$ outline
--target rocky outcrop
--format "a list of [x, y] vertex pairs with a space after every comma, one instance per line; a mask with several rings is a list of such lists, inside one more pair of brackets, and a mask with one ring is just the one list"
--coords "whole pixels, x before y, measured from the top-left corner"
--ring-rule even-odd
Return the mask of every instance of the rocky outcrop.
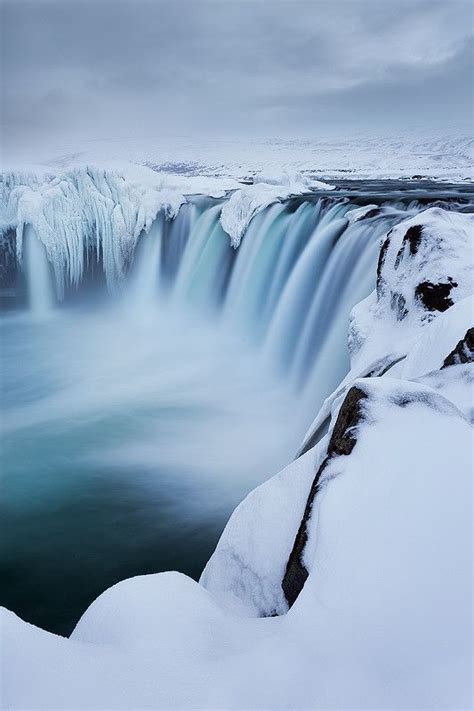
[[457, 365], [465, 363], [469, 363], [474, 361], [474, 328], [472, 327], [467, 330], [465, 335], [457, 344], [445, 359], [442, 367], [445, 368], [452, 365]]
[[321, 477], [331, 458], [339, 456], [346, 456], [351, 453], [356, 443], [356, 428], [362, 418], [362, 404], [367, 395], [360, 387], [352, 387], [347, 394], [342, 405], [330, 437], [326, 455], [317, 472], [311, 487], [304, 512], [286, 568], [282, 584], [282, 588], [289, 606], [291, 607], [300, 593], [309, 574], [303, 561], [303, 556], [308, 537], [307, 525], [311, 516]]

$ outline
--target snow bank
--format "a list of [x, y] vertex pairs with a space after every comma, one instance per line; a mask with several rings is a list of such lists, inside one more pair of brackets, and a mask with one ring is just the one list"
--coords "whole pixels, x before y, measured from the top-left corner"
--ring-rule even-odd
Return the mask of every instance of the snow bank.
[[[299, 452], [304, 452], [327, 421], [336, 400], [344, 394], [354, 379], [368, 375], [379, 376], [387, 372], [411, 378], [428, 372], [430, 362], [440, 368], [439, 358], [446, 357], [458, 341], [453, 341], [470, 321], [474, 322], [472, 302], [468, 299], [474, 291], [474, 271], [473, 248], [474, 215], [454, 212], [438, 208], [429, 208], [395, 226], [382, 240], [377, 275], [377, 288], [353, 309], [350, 319], [349, 330], [350, 371], [335, 391], [327, 398], [308, 431]], [[410, 353], [405, 374], [402, 365], [398, 366]], [[454, 304], [466, 299], [464, 305], [452, 311]], [[434, 325], [440, 319], [439, 326]]]
[[380, 214], [381, 210], [380, 206], [373, 204], [369, 204], [369, 205], [356, 208], [347, 211], [345, 215], [349, 222], [351, 224], [360, 220], [375, 216]]
[[398, 224], [388, 233], [381, 247], [377, 278], [377, 289], [367, 299], [356, 306], [351, 317], [349, 341], [352, 365], [359, 368], [389, 354], [386, 345], [391, 344], [390, 349], [394, 358], [405, 356], [419, 334], [419, 329], [453, 304], [471, 294], [474, 274], [474, 263], [472, 257], [472, 240], [474, 225], [474, 215], [458, 213], [437, 208], [430, 208]]
[[315, 448], [253, 491], [248, 496], [234, 511], [220, 539], [217, 549], [209, 561], [199, 581], [224, 606], [236, 613], [249, 616], [266, 617], [286, 612], [288, 608], [281, 586], [286, 562], [290, 553], [294, 538], [294, 522], [302, 518], [309, 488], [324, 451], [322, 443], [319, 449]]
[[[2, 617], [2, 671], [4, 708], [66, 709], [195, 708], [243, 709], [326, 708], [469, 708], [471, 688], [471, 631], [468, 623], [471, 607], [471, 483], [470, 428], [463, 416], [444, 399], [425, 386], [384, 379], [365, 382], [371, 397], [351, 455], [335, 457], [327, 467], [310, 524], [310, 575], [302, 592], [287, 616], [263, 619], [245, 618], [223, 609], [209, 592], [184, 576], [172, 573], [132, 578], [106, 591], [87, 611], [69, 640], [41, 631], [4, 610]], [[275, 483], [274, 501], [289, 490], [291, 469]], [[280, 522], [275, 514], [263, 536], [279, 535]]]

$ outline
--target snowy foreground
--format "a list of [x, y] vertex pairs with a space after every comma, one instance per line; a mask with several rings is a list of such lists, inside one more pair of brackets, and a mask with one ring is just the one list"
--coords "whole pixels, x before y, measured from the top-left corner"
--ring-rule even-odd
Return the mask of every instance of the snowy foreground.
[[[471, 708], [472, 647], [471, 626], [472, 387], [474, 350], [472, 256], [473, 216], [431, 208], [397, 225], [384, 239], [380, 254], [376, 291], [354, 309], [350, 330], [351, 371], [317, 416], [301, 448], [302, 454], [280, 473], [251, 493], [234, 512], [198, 584], [178, 572], [144, 576], [124, 581], [103, 593], [84, 614], [69, 640], [28, 625], [6, 609], [2, 614], [2, 702], [5, 709], [141, 709], [145, 708], [236, 709], [412, 709]], [[256, 201], [243, 191], [225, 227], [236, 244]], [[11, 198], [38, 221], [36, 227], [41, 235], [41, 216], [51, 203], [32, 204], [27, 188]], [[63, 199], [60, 185], [56, 189], [57, 206]], [[266, 182], [269, 197], [278, 188]], [[146, 225], [147, 215], [140, 216], [140, 230]]]

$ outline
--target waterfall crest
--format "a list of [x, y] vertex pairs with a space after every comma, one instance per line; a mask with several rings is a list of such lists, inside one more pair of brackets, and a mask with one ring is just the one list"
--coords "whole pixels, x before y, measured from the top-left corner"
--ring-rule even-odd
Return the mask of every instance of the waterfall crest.
[[[275, 203], [258, 213], [251, 221], [238, 248], [234, 248], [222, 227], [220, 218], [225, 199], [199, 197], [189, 200], [173, 218], [160, 211], [148, 229], [142, 230], [132, 251], [119, 257], [120, 239], [112, 249], [113, 234], [107, 234], [107, 249], [102, 244], [103, 235], [90, 232], [80, 240], [82, 248], [64, 246], [64, 271], [56, 281], [57, 298], [61, 299], [64, 283], [66, 305], [71, 291], [87, 289], [87, 273], [92, 270], [104, 272], [111, 299], [119, 291], [123, 300], [140, 314], [166, 307], [196, 311], [255, 346], [259, 355], [297, 389], [305, 387], [317, 406], [345, 374], [348, 364], [346, 337], [350, 310], [374, 288], [375, 266], [381, 237], [396, 223], [420, 209], [419, 205], [394, 200], [358, 219], [345, 215], [358, 207], [347, 199], [306, 197]], [[33, 313], [43, 315], [51, 309], [54, 301], [50, 253], [36, 237], [31, 227], [26, 226], [23, 237], [23, 267], [27, 276], [29, 300]], [[111, 281], [112, 268], [106, 261], [111, 254], [127, 267]]]

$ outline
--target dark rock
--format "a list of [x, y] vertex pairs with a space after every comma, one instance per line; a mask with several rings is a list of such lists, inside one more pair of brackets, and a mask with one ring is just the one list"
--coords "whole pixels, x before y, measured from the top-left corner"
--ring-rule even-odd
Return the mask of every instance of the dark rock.
[[406, 245], [408, 245], [410, 255], [414, 256], [417, 252], [422, 239], [423, 229], [421, 225], [412, 225], [407, 231], [403, 238], [401, 246], [397, 254], [394, 265], [394, 269], [398, 269], [405, 253]]
[[[369, 369], [357, 376], [363, 378], [380, 377], [385, 374], [395, 365], [406, 358], [406, 355], [393, 359], [389, 357], [384, 357], [371, 365]], [[311, 433], [307, 440], [303, 443], [302, 447], [298, 452], [295, 458], [298, 458], [306, 453], [316, 445], [328, 431], [330, 424], [331, 417], [328, 415], [315, 431]]]
[[329, 457], [344, 455], [349, 455], [352, 451], [356, 443], [356, 438], [354, 432], [354, 428], [358, 425], [362, 418], [361, 402], [367, 398], [367, 394], [358, 387], [352, 386], [348, 392], [341, 407], [334, 427], [331, 436], [327, 451]]
[[318, 428], [312, 433], [302, 448], [298, 453], [297, 457], [301, 456], [306, 453], [316, 445], [328, 431], [330, 423], [330, 415], [328, 415]]
[[457, 344], [453, 350], [445, 359], [442, 366], [442, 369], [453, 365], [457, 365], [472, 362], [474, 361], [474, 328], [469, 328], [465, 335]]
[[422, 239], [423, 231], [422, 225], [414, 225], [409, 228], [406, 233], [403, 239], [403, 243], [404, 245], [408, 243], [410, 249], [410, 253], [414, 256], [417, 252]]
[[390, 242], [390, 238], [391, 230], [387, 235], [387, 236], [381, 247], [377, 267], [377, 274], [376, 283], [377, 295], [379, 298], [381, 292], [383, 279], [382, 278], [382, 270]]
[[348, 392], [340, 409], [329, 443], [326, 456], [319, 468], [314, 479], [310, 490], [305, 509], [286, 568], [282, 583], [282, 588], [290, 608], [299, 595], [308, 577], [308, 572], [302, 560], [308, 537], [307, 525], [311, 517], [314, 502], [318, 492], [321, 475], [331, 459], [338, 456], [349, 455], [352, 451], [356, 443], [355, 428], [362, 419], [362, 401], [367, 398], [366, 393], [354, 385]]
[[391, 309], [396, 312], [396, 316], [398, 321], [403, 320], [406, 316], [408, 312], [406, 308], [406, 299], [402, 294], [398, 293], [391, 293]]
[[437, 284], [427, 281], [422, 282], [418, 284], [415, 290], [415, 296], [423, 305], [426, 310], [431, 311], [445, 311], [452, 306], [454, 302], [450, 297], [451, 290], [458, 285], [450, 276], [446, 282]]
[[371, 368], [365, 375], [360, 377], [380, 377], [389, 371], [392, 367], [406, 358], [406, 356], [404, 355], [393, 360], [387, 357], [383, 358], [371, 367]]
[[378, 216], [380, 213], [380, 209], [378, 208], [374, 208], [365, 213], [365, 215], [361, 218], [358, 219], [369, 219], [373, 217]]

